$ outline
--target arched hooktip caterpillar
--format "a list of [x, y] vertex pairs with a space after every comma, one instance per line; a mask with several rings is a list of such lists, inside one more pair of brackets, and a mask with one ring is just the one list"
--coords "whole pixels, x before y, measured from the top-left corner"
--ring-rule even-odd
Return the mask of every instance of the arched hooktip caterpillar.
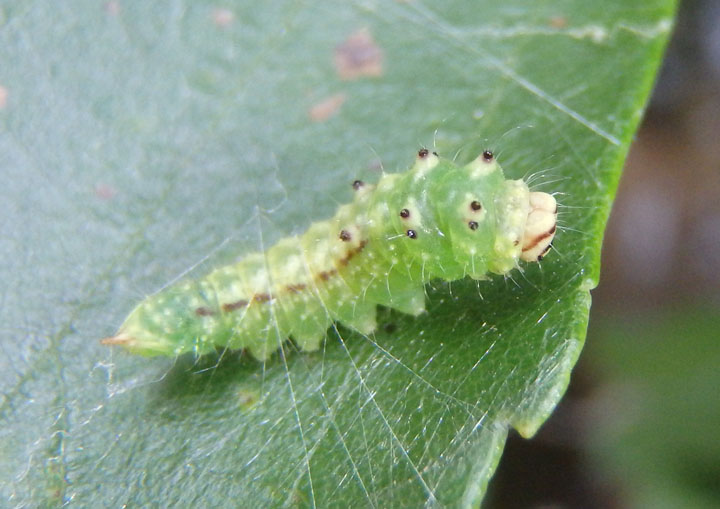
[[507, 180], [491, 151], [485, 151], [469, 164], [461, 167], [423, 148], [409, 172], [383, 175], [375, 186], [356, 180], [354, 201], [340, 207], [331, 219], [313, 223], [305, 233], [283, 239], [265, 252], [251, 253], [236, 263], [217, 269], [202, 279], [180, 282], [140, 302], [114, 336], [101, 340], [105, 344], [122, 346], [137, 354], [176, 356], [190, 351], [198, 356], [220, 348], [245, 349], [259, 360], [265, 360], [289, 337], [304, 351], [317, 350], [331, 322], [338, 322], [366, 335], [375, 330], [377, 304], [418, 316], [425, 308], [424, 285], [433, 279], [454, 280], [463, 278], [486, 279], [488, 273], [505, 274], [519, 266], [519, 261], [538, 262], [550, 248], [556, 229], [557, 205], [551, 194], [531, 191], [523, 180]]

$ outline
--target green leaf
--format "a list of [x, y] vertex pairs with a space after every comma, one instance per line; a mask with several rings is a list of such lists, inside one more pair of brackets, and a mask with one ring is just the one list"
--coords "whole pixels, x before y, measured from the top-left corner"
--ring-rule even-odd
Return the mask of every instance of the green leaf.
[[[2, 422], [0, 438], [2, 496], [13, 505], [177, 506], [268, 505], [406, 506], [478, 504], [500, 456], [509, 426], [530, 437], [547, 417], [563, 393], [585, 337], [591, 290], [597, 283], [601, 238], [625, 154], [646, 102], [673, 19], [674, 1], [447, 2], [358, 0], [354, 2], [169, 2], [36, 1], [3, 2], [0, 13], [0, 151], [2, 220]], [[533, 187], [558, 193], [563, 228], [556, 237], [557, 253], [504, 281], [436, 283], [428, 288], [428, 313], [416, 319], [382, 309], [380, 330], [368, 338], [337, 327], [316, 354], [297, 354], [291, 345], [265, 365], [235, 353], [220, 359], [143, 359], [101, 346], [97, 340], [112, 333], [137, 301], [183, 275], [196, 276], [331, 215], [338, 203], [349, 201], [353, 179], [377, 180], [380, 170], [404, 171], [423, 144], [466, 162], [486, 146], [495, 150], [509, 177], [534, 176]]]

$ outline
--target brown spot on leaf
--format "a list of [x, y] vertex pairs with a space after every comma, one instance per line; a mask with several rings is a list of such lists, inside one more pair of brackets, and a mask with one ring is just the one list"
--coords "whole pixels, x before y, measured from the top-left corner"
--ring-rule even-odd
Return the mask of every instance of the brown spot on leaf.
[[205, 307], [199, 307], [195, 310], [195, 314], [199, 316], [211, 316], [215, 314], [213, 310], [209, 308]]
[[568, 24], [568, 19], [564, 16], [554, 16], [549, 19], [549, 24], [552, 28], [559, 29], [566, 28]]
[[337, 72], [339, 76], [342, 80], [354, 80], [363, 77], [377, 77], [383, 75], [383, 54], [381, 49], [376, 43], [367, 29], [363, 28], [353, 33], [341, 44], [337, 46], [335, 50], [334, 61]]
[[112, 186], [105, 184], [96, 184], [94, 191], [95, 195], [103, 200], [110, 200], [117, 194], [116, 190]]
[[118, 16], [120, 12], [120, 2], [116, 0], [111, 0], [113, 1], [109, 1], [104, 4], [104, 8], [107, 14], [111, 16]]
[[338, 113], [341, 107], [347, 98], [346, 94], [338, 93], [327, 98], [317, 103], [310, 108], [308, 112], [310, 119], [315, 122], [321, 122], [325, 121]]
[[230, 10], [226, 8], [214, 8], [211, 15], [213, 23], [217, 26], [221, 28], [226, 28], [234, 22], [235, 18], [234, 13]]

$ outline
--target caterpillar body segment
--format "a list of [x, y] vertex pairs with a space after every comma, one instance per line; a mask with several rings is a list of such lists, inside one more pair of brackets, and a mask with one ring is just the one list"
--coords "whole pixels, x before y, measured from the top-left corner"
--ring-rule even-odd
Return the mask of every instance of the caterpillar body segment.
[[547, 193], [531, 192], [522, 180], [506, 180], [492, 153], [486, 151], [464, 168], [423, 149], [412, 168], [403, 174], [384, 174], [375, 186], [356, 181], [354, 201], [340, 207], [333, 218], [312, 224], [304, 234], [283, 239], [263, 253], [251, 253], [237, 263], [219, 268], [199, 280], [181, 282], [146, 299], [134, 309], [115, 336], [101, 340], [106, 344], [118, 344], [139, 355], [179, 355], [190, 351], [199, 356], [219, 348], [246, 349], [259, 360], [265, 360], [289, 337], [304, 351], [317, 350], [331, 322], [337, 322], [367, 335], [375, 330], [377, 304], [415, 315], [424, 312], [424, 285], [432, 279], [457, 280], [467, 276], [482, 280], [490, 273], [504, 274], [519, 266], [519, 261], [538, 261], [548, 251], [555, 232], [557, 208], [554, 198]]

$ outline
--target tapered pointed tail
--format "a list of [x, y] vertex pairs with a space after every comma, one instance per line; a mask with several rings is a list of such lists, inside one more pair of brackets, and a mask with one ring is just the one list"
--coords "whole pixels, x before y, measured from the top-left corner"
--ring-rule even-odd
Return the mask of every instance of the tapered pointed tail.
[[132, 346], [136, 344], [136, 340], [131, 336], [124, 333], [118, 333], [117, 335], [110, 337], [103, 338], [100, 342], [101, 344], [108, 345]]

